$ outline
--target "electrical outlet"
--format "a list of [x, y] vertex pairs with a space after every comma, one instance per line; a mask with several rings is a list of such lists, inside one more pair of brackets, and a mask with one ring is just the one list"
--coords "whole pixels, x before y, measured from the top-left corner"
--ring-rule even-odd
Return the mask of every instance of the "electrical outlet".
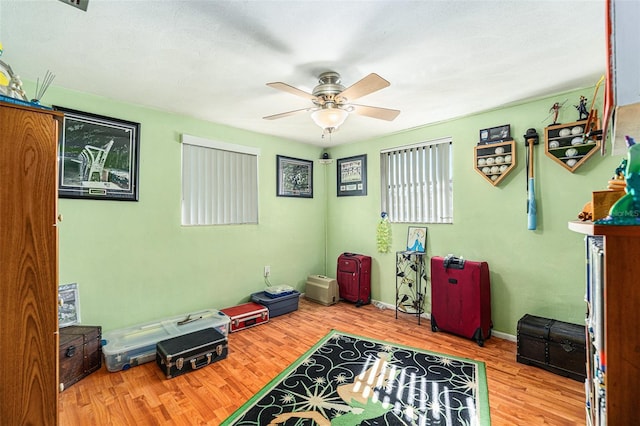
[[84, 11], [87, 11], [88, 5], [89, 0], [59, 0], [64, 3], [68, 4], [77, 8]]
[[264, 277], [269, 277], [270, 275], [270, 266], [264, 266]]

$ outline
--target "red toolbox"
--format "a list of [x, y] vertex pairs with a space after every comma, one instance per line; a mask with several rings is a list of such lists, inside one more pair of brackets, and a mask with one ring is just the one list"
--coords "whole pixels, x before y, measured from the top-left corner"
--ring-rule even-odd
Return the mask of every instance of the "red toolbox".
[[492, 328], [490, 290], [490, 274], [487, 262], [470, 261], [450, 256], [445, 258], [434, 256], [431, 260], [431, 294], [432, 298], [431, 317], [431, 323], [432, 331], [444, 331], [475, 340], [479, 346], [483, 346], [485, 340], [490, 337]]
[[269, 311], [266, 306], [253, 302], [246, 303], [222, 309], [220, 310], [230, 318], [230, 332], [235, 332], [250, 327], [265, 323], [269, 321]]

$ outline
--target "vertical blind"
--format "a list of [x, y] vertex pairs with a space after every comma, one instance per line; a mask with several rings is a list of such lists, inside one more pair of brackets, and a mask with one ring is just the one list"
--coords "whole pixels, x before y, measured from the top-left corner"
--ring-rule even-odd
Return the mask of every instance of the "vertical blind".
[[387, 212], [390, 222], [425, 223], [453, 223], [453, 190], [452, 167], [452, 142], [451, 137], [429, 142], [381, 151], [381, 189], [382, 211]]
[[259, 150], [206, 140], [199, 138], [183, 135], [182, 154], [182, 225], [213, 225], [258, 223], [258, 168], [257, 157]]

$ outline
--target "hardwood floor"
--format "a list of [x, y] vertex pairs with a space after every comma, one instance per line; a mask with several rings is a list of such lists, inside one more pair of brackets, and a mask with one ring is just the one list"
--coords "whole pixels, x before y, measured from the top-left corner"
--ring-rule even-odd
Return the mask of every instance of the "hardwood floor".
[[418, 326], [416, 317], [403, 314], [396, 320], [394, 311], [369, 305], [358, 308], [346, 302], [327, 307], [301, 299], [298, 311], [271, 319], [269, 323], [229, 334], [229, 357], [195, 372], [167, 380], [155, 363], [149, 363], [120, 372], [110, 373], [104, 367], [60, 393], [60, 424], [64, 426], [79, 425], [218, 425], [246, 401], [332, 329], [486, 362], [487, 377], [492, 425], [585, 425], [584, 384], [537, 368], [516, 363], [516, 343], [493, 337], [481, 348], [475, 342], [440, 332], [432, 333], [428, 319]]

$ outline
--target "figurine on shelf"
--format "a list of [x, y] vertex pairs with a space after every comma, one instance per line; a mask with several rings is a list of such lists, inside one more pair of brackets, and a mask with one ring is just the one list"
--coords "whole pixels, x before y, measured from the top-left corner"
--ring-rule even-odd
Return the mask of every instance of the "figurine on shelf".
[[[22, 86], [22, 82], [19, 76], [15, 74], [9, 65], [0, 60], [0, 95], [8, 96], [8, 97], [25, 101], [28, 100], [25, 92]], [[2, 44], [0, 42], [0, 56], [2, 56], [3, 50]]]
[[[6, 64], [0, 60], [0, 94], [8, 95], [8, 88], [13, 74], [10, 67]], [[0, 58], [3, 52], [3, 47], [1, 42], [0, 45]]]
[[626, 182], [625, 192], [627, 193], [615, 203], [611, 208], [607, 217], [596, 221], [595, 224], [622, 225], [640, 225], [640, 143], [636, 143], [634, 139], [629, 136], [625, 136], [628, 148], [626, 168], [624, 174]]
[[562, 107], [567, 101], [566, 99], [563, 103], [555, 102], [549, 110], [549, 114], [545, 120], [542, 121], [544, 121], [550, 117], [552, 114], [553, 116], [553, 123], [549, 125], [553, 125], [560, 124], [556, 121], [558, 120], [559, 111]]
[[587, 119], [589, 115], [589, 111], [587, 109], [586, 104], [587, 98], [583, 96], [580, 96], [580, 98], [579, 105], [574, 105], [574, 106], [577, 110], [579, 114], [579, 121]]

